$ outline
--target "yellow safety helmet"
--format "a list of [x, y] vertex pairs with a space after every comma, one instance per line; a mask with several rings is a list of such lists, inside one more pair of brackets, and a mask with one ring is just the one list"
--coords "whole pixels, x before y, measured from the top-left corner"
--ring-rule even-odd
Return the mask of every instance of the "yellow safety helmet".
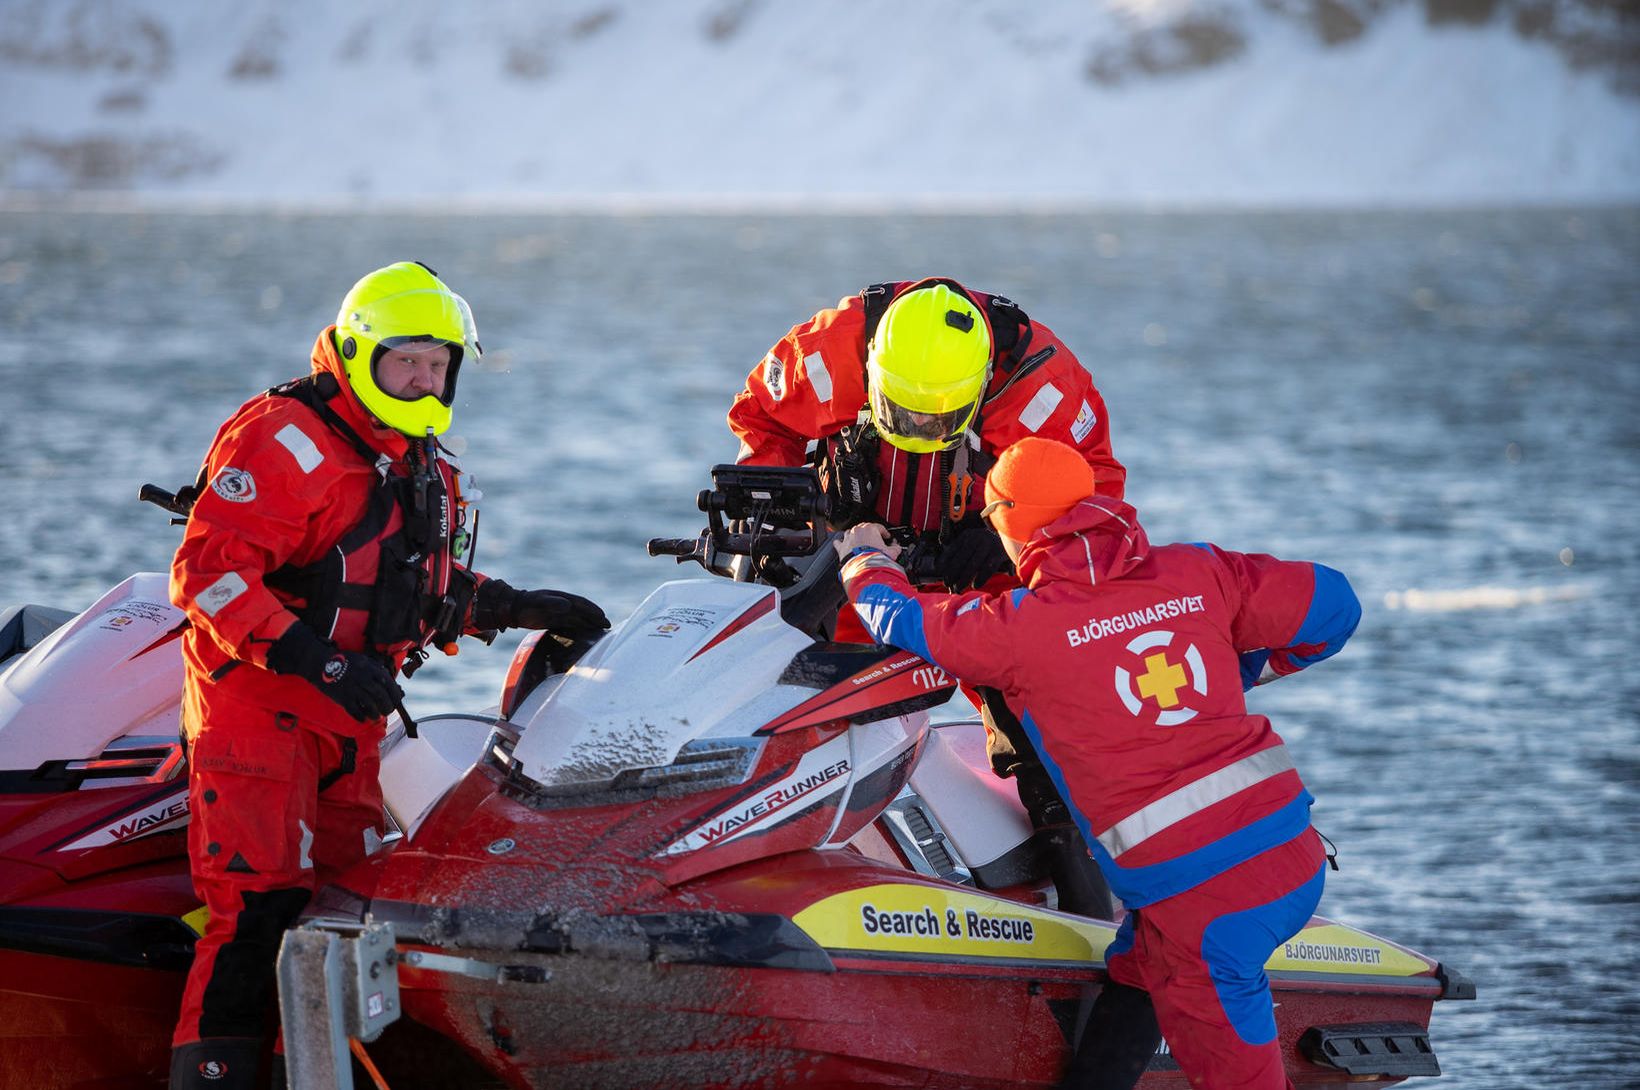
[[937, 282], [925, 287], [916, 285], [893, 300], [885, 310], [867, 348], [867, 380], [870, 409], [875, 428], [887, 442], [910, 453], [927, 453], [957, 446], [974, 419], [988, 382], [991, 353], [991, 336], [986, 316], [967, 295], [947, 284]]
[[[412, 437], [441, 434], [449, 427], [459, 365], [467, 356], [477, 359], [482, 355], [471, 310], [461, 297], [455, 294], [426, 266], [418, 262], [399, 262], [366, 274], [345, 296], [336, 320], [335, 341], [349, 385], [366, 409], [386, 425]], [[440, 346], [449, 347], [450, 361], [442, 396], [425, 395], [411, 400], [386, 393], [376, 382], [375, 367], [385, 350], [420, 351]]]

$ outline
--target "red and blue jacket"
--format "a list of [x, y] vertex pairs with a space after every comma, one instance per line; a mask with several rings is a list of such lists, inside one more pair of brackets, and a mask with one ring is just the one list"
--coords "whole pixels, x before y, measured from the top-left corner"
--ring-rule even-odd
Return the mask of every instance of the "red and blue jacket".
[[1265, 717], [1247, 712], [1243, 690], [1308, 667], [1335, 653], [1356, 629], [1360, 605], [1344, 576], [1327, 566], [1226, 551], [1210, 544], [1150, 546], [1131, 505], [1095, 495], [1031, 537], [1019, 560], [1022, 587], [999, 595], [916, 592], [888, 555], [860, 549], [843, 567], [850, 600], [877, 640], [917, 653], [966, 683], [998, 687], [1025, 727], [1115, 893], [1132, 909], [1179, 893], [1306, 831], [1312, 801], [1286, 748]]

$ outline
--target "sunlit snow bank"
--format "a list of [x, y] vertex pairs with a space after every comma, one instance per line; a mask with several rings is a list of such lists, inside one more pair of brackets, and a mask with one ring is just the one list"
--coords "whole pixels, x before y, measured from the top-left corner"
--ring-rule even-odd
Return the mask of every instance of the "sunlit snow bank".
[[1237, 0], [1213, 4], [1154, 0], [865, 4], [695, 0], [637, 3], [451, 5], [431, 0], [328, 5], [317, 0], [50, 0], [10, 0], [0, 17], [0, 194], [112, 191], [182, 199], [341, 205], [388, 200], [412, 206], [879, 208], [882, 204], [1001, 208], [1104, 204], [1231, 205], [1528, 203], [1640, 201], [1640, 77], [1622, 49], [1608, 50], [1601, 6], [1571, 0]]

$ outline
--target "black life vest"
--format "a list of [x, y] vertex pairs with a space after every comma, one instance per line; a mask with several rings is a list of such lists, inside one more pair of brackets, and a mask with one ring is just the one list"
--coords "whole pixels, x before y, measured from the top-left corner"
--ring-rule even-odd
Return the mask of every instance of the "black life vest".
[[362, 517], [317, 561], [304, 566], [286, 565], [264, 577], [267, 585], [295, 599], [291, 610], [319, 635], [345, 649], [405, 653], [436, 639], [446, 643], [459, 636], [473, 589], [473, 578], [454, 562], [454, 540], [459, 527], [456, 480], [451, 466], [440, 456], [436, 442], [412, 439], [406, 464], [390, 465], [327, 404], [340, 390], [332, 375], [319, 375], [292, 381], [269, 391], [270, 395], [295, 398], [315, 411], [326, 424], [377, 470], [378, 478]]

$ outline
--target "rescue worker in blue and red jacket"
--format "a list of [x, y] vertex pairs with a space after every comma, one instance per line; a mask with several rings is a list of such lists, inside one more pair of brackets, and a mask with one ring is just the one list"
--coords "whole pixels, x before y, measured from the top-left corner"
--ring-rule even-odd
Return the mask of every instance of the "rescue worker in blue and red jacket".
[[[929, 278], [873, 285], [792, 328], [753, 370], [728, 412], [729, 426], [742, 443], [737, 460], [743, 464], [801, 466], [812, 441], [835, 527], [880, 521], [916, 543], [917, 555], [932, 558], [933, 575], [946, 590], [1018, 586], [1001, 541], [977, 516], [986, 473], [1002, 450], [1028, 436], [1051, 437], [1071, 446], [1097, 473], [1099, 494], [1120, 500], [1127, 472], [1112, 452], [1106, 406], [1087, 369], [1054, 333], [1005, 297], [970, 290], [952, 279]], [[993, 770], [1014, 779], [1070, 909], [1098, 915], [1109, 901], [1069, 818], [1020, 727], [995, 693], [982, 689], [968, 693], [982, 706]], [[869, 639], [851, 608], [838, 617], [836, 639], [857, 642]]]
[[1311, 802], [1289, 752], [1266, 718], [1247, 711], [1243, 690], [1315, 664], [1336, 652], [1357, 626], [1360, 606], [1343, 575], [1323, 565], [1231, 552], [1209, 544], [1150, 546], [1131, 506], [1096, 493], [1092, 473], [1077, 451], [1034, 437], [1006, 450], [987, 479], [985, 513], [1016, 562], [1025, 586], [1000, 595], [915, 592], [893, 558], [896, 551], [879, 526], [856, 526], [839, 541], [848, 596], [878, 640], [917, 653], [960, 679], [998, 687], [1019, 717], [1083, 830], [1102, 871], [1129, 911], [1106, 955], [1109, 980], [1097, 1000], [1066, 1086], [1132, 1087], [1155, 1048], [1157, 1022], [1193, 1087], [1274, 1090], [1287, 1086], [1264, 965], [1271, 953], [1306, 924], [1321, 896], [1326, 854], [1308, 818]]
[[205, 461], [171, 576], [171, 598], [187, 613], [183, 721], [191, 768], [189, 845], [194, 886], [210, 914], [195, 951], [173, 1044], [170, 1086], [226, 1089], [257, 1086], [258, 1063], [273, 997], [275, 961], [282, 937], [317, 887], [379, 849], [384, 827], [378, 756], [387, 716], [403, 699], [394, 675], [431, 643], [451, 652], [458, 635], [512, 627], [545, 629], [572, 639], [593, 636], [609, 626], [600, 608], [584, 598], [548, 591], [520, 591], [471, 571], [470, 488], [436, 438], [449, 426], [459, 367], [480, 353], [470, 309], [425, 266], [406, 261], [369, 273], [345, 296], [336, 324], [317, 336], [310, 374], [249, 400], [220, 428]]

